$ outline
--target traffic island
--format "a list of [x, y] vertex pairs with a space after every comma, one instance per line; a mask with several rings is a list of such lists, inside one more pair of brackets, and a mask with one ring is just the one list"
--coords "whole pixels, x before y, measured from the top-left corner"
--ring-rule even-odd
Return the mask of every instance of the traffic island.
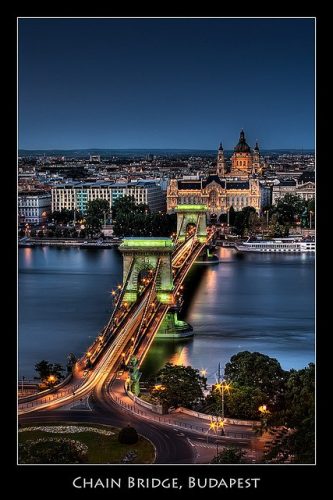
[[120, 429], [109, 426], [73, 423], [53, 424], [43, 425], [33, 424], [20, 426], [18, 433], [19, 453], [18, 463], [25, 463], [40, 464], [51, 463], [55, 464], [68, 463], [111, 464], [127, 463], [138, 464], [149, 464], [155, 461], [155, 449], [151, 442], [139, 435], [136, 444], [128, 444], [120, 443], [118, 439]]

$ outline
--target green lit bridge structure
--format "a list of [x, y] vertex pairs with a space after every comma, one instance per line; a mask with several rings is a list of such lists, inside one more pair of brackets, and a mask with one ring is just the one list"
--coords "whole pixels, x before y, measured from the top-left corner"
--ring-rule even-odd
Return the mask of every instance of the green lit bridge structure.
[[[177, 216], [177, 233], [174, 238], [159, 237], [143, 238], [125, 238], [119, 248], [123, 256], [123, 283], [115, 293], [115, 307], [108, 322], [98, 335], [83, 357], [76, 364], [71, 381], [62, 390], [63, 397], [58, 395], [56, 400], [50, 395], [48, 401], [40, 404], [41, 408], [60, 406], [68, 403], [74, 393], [77, 398], [85, 396], [95, 389], [102, 391], [104, 386], [120, 368], [132, 363], [134, 358], [137, 368], [141, 365], [167, 313], [176, 306], [182, 293], [183, 283], [194, 262], [211, 242], [214, 236], [214, 229], [206, 227], [206, 207], [202, 205], [181, 205], [176, 208]], [[30, 412], [29, 408], [19, 402], [19, 413]]]

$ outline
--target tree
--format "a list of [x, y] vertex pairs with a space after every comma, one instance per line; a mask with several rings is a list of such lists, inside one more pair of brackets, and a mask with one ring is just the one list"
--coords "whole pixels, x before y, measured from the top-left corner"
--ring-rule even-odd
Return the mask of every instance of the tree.
[[229, 225], [232, 226], [235, 224], [236, 213], [232, 205], [229, 210]]
[[61, 373], [65, 371], [63, 367], [58, 363], [54, 363], [56, 364], [51, 365], [51, 375], [55, 376], [58, 380], [64, 378], [64, 375]]
[[314, 463], [315, 459], [315, 365], [311, 362], [306, 368], [299, 370], [290, 370], [285, 386], [285, 404], [281, 411], [277, 412], [275, 419], [276, 423], [287, 427], [292, 430], [273, 440], [273, 444], [266, 456], [266, 460], [283, 461], [290, 459], [295, 463]]
[[101, 230], [102, 224], [104, 218], [104, 214], [109, 213], [109, 204], [107, 200], [101, 199], [96, 199], [87, 203], [86, 214], [85, 221], [86, 219], [86, 225], [88, 233], [92, 236]]
[[123, 444], [133, 444], [137, 443], [138, 439], [138, 434], [135, 428], [134, 428], [129, 425], [128, 426], [121, 429], [118, 435], [118, 441]]
[[124, 214], [136, 211], [136, 207], [135, 200], [133, 196], [126, 196], [116, 199], [112, 206], [112, 220], [116, 220], [118, 215], [120, 214]]
[[113, 210], [114, 234], [118, 236], [169, 236], [176, 231], [176, 214], [166, 214], [161, 212], [155, 213], [151, 213], [148, 206], [144, 204], [136, 205], [133, 197], [125, 197], [117, 199], [112, 209]]
[[285, 381], [287, 373], [282, 369], [280, 364], [276, 359], [260, 353], [256, 352], [243, 351], [233, 355], [225, 367], [225, 378], [239, 387], [248, 387], [253, 389], [259, 389], [266, 395], [267, 401], [262, 401], [262, 404], [267, 404], [274, 405], [276, 408], [280, 406]]
[[255, 228], [259, 223], [259, 219], [255, 209], [256, 208], [249, 206], [243, 208], [241, 212], [237, 212], [235, 216], [234, 226], [235, 226], [237, 233], [243, 236], [248, 233], [253, 232]]
[[247, 462], [244, 459], [244, 458], [246, 454], [244, 450], [239, 448], [233, 447], [226, 447], [226, 448], [212, 459], [211, 464], [242, 464]]
[[52, 364], [45, 360], [43, 360], [38, 363], [35, 364], [35, 371], [38, 373], [41, 380], [46, 379], [51, 373]]
[[69, 372], [70, 373], [73, 369], [77, 360], [77, 357], [72, 353], [70, 353], [67, 358], [67, 366], [66, 364], [67, 372]]
[[74, 211], [76, 220], [78, 220], [82, 218], [82, 213], [77, 210], [62, 209], [61, 211], [55, 211], [50, 214], [48, 218], [49, 221], [54, 221], [58, 224], [60, 223], [64, 224], [68, 224], [68, 223], [73, 221], [74, 219]]
[[50, 385], [54, 385], [57, 381], [64, 378], [63, 374], [61, 373], [65, 371], [61, 365], [57, 363], [53, 364], [45, 360], [43, 360], [35, 364], [35, 370], [39, 375], [40, 379], [44, 382], [48, 382], [49, 377], [51, 376], [54, 378], [50, 381]]
[[295, 222], [295, 218], [301, 216], [305, 209], [307, 204], [300, 196], [291, 194], [286, 194], [283, 198], [279, 199], [277, 203], [273, 209], [273, 213], [278, 213], [278, 222], [283, 225], [287, 224], [291, 224], [291, 225]]
[[18, 462], [21, 464], [68, 464], [87, 463], [88, 459], [88, 447], [83, 443], [76, 440], [64, 438], [42, 438], [35, 440], [29, 440], [23, 443], [19, 443], [18, 452]]
[[203, 399], [203, 390], [205, 386], [205, 381], [204, 377], [200, 376], [199, 370], [193, 368], [189, 366], [175, 365], [168, 363], [158, 372], [157, 377], [158, 383], [151, 387], [150, 390], [152, 397], [160, 403], [164, 403], [169, 406], [173, 406], [177, 407], [182, 406], [190, 408], [196, 403]]
[[[225, 410], [225, 415], [229, 417], [250, 420], [254, 420], [258, 419], [259, 413], [258, 408], [267, 400], [267, 396], [261, 389], [245, 386], [240, 386], [232, 383], [230, 390], [224, 394]], [[221, 415], [221, 396], [214, 390], [208, 400], [211, 406], [211, 413], [217, 415]]]

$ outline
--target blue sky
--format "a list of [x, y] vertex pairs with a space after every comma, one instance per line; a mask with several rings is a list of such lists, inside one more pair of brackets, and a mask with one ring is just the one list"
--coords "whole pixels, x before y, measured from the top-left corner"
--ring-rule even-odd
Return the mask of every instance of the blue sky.
[[238, 140], [240, 128], [244, 128], [249, 144], [253, 145], [257, 138], [262, 148], [314, 148], [314, 39], [315, 21], [310, 19], [19, 19], [19, 147], [28, 149], [121, 148], [178, 148], [215, 149], [221, 140], [226, 149], [232, 148]]

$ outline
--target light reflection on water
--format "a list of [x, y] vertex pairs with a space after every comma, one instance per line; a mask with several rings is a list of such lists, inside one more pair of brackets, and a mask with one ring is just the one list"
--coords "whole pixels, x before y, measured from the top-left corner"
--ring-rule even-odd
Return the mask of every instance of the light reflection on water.
[[[248, 254], [242, 259], [237, 258], [233, 249], [219, 248], [219, 257], [222, 262], [215, 265], [194, 265], [185, 283], [184, 305], [181, 317], [194, 327], [194, 337], [185, 341], [155, 341], [142, 367], [145, 374], [154, 373], [167, 361], [208, 369], [208, 379], [213, 380], [218, 362], [224, 365], [232, 355], [241, 350], [259, 351], [277, 358], [285, 369], [301, 368], [314, 359], [314, 257], [309, 255], [260, 255]], [[81, 354], [108, 319], [112, 306], [109, 292], [122, 280], [122, 257], [116, 249], [90, 249], [38, 247], [19, 249], [19, 357], [20, 373], [28, 377], [34, 376], [33, 365], [42, 359], [64, 363], [68, 352]]]
[[[304, 367], [314, 359], [314, 257], [310, 255], [261, 255], [249, 254], [239, 259], [234, 250], [227, 248], [220, 248], [218, 252], [221, 263], [208, 266], [195, 265], [185, 283], [186, 290], [185, 297], [186, 306], [182, 312], [183, 318], [194, 327], [194, 337], [185, 341], [174, 341], [174, 354], [166, 355], [169, 361], [180, 363], [183, 356], [193, 366], [199, 369], [207, 368], [209, 380], [213, 382], [219, 361], [223, 367], [233, 354], [245, 350], [261, 352], [278, 359], [284, 369]], [[157, 359], [154, 367], [155, 352], [153, 344], [143, 366], [143, 372], [147, 374], [159, 368], [161, 364]]]

